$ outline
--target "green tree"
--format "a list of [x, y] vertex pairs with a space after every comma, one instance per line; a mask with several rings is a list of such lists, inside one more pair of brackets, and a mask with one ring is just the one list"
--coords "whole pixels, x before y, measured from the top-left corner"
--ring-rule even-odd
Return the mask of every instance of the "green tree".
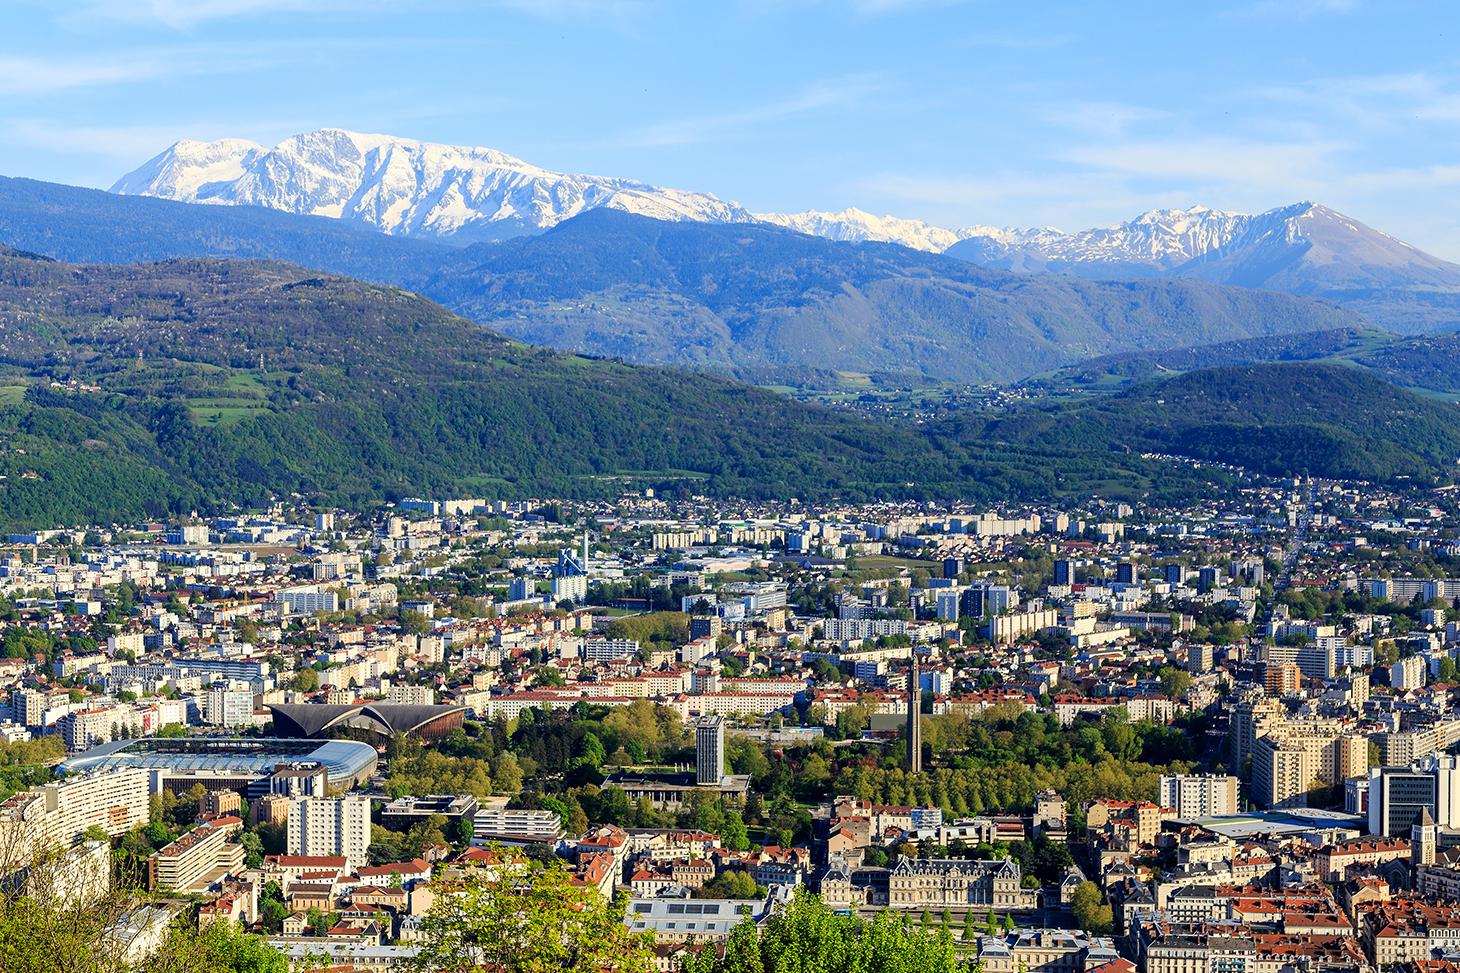
[[156, 953], [139, 967], [138, 973], [287, 973], [289, 967], [286, 957], [260, 938], [246, 933], [232, 923], [218, 921], [206, 923], [199, 929], [185, 912], [170, 928], [168, 937]]
[[1161, 668], [1159, 673], [1163, 694], [1172, 699], [1182, 698], [1192, 684], [1192, 676], [1183, 670], [1170, 667]]
[[83, 833], [82, 837], [86, 840], [91, 841], [110, 841], [110, 836], [106, 829], [94, 824], [87, 827]]
[[580, 742], [580, 752], [581, 756], [591, 761], [593, 768], [601, 767], [605, 760], [606, 756], [603, 745], [598, 736], [590, 732], [584, 735]]
[[526, 858], [499, 864], [490, 872], [468, 868], [459, 886], [438, 897], [423, 921], [417, 954], [407, 967], [417, 973], [434, 973], [439, 970], [492, 970], [498, 973], [598, 973], [607, 968], [622, 973], [649, 973], [654, 969], [652, 947], [648, 937], [631, 934], [623, 921], [622, 912], [593, 889], [577, 886], [563, 864], [554, 859], [538, 871]]
[[400, 612], [398, 620], [402, 631], [409, 634], [421, 635], [429, 633], [431, 629], [430, 620], [421, 612], [409, 609], [405, 609]]
[[725, 823], [720, 832], [721, 842], [723, 846], [735, 851], [745, 851], [749, 849], [748, 833], [744, 822], [738, 812], [732, 812], [727, 815]]
[[514, 755], [510, 752], [500, 754], [492, 763], [492, 787], [495, 792], [514, 794], [521, 790], [522, 784], [522, 770]]
[[1111, 907], [1102, 903], [1102, 894], [1098, 886], [1092, 881], [1087, 881], [1080, 884], [1073, 894], [1071, 902], [1071, 911], [1080, 928], [1097, 935], [1107, 935], [1113, 927], [1113, 913]]
[[948, 930], [915, 929], [903, 924], [903, 918], [883, 909], [869, 923], [852, 916], [838, 915], [804, 887], [798, 888], [789, 907], [768, 922], [758, 939], [753, 923], [742, 921], [731, 934], [722, 958], [709, 948], [685, 962], [684, 973], [864, 973], [955, 973], [959, 968]]

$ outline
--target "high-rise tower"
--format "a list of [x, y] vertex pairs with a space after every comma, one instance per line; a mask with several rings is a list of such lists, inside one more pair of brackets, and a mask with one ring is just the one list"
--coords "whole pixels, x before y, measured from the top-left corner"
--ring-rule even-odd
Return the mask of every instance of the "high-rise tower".
[[909, 698], [907, 719], [908, 765], [910, 773], [921, 773], [921, 735], [920, 718], [921, 688], [917, 652], [915, 647], [911, 654], [911, 664], [908, 688]]

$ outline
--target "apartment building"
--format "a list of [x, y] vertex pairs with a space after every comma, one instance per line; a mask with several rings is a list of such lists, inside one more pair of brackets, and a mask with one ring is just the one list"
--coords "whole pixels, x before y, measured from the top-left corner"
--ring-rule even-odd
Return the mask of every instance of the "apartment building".
[[503, 805], [478, 810], [473, 817], [474, 835], [482, 840], [489, 836], [501, 838], [506, 836], [530, 838], [535, 841], [551, 843], [562, 837], [562, 822], [556, 812], [545, 810], [506, 809]]
[[395, 685], [386, 690], [384, 703], [394, 705], [410, 705], [425, 706], [436, 705], [436, 696], [434, 688], [428, 685], [421, 686]]
[[205, 718], [209, 724], [230, 727], [251, 724], [253, 718], [254, 696], [251, 692], [237, 692], [225, 689], [211, 689], [205, 697]]
[[1286, 720], [1286, 711], [1280, 701], [1256, 693], [1230, 705], [1229, 748], [1233, 766], [1240, 768], [1244, 759], [1251, 756], [1257, 739], [1272, 725]]
[[362, 796], [351, 796], [338, 799], [301, 798], [291, 806], [288, 821], [288, 854], [292, 856], [343, 856], [356, 863], [365, 861], [371, 835], [369, 800]]
[[91, 826], [100, 826], [113, 838], [149, 822], [149, 772], [141, 767], [82, 777], [69, 778], [33, 789], [46, 801], [45, 829], [50, 842], [71, 845]]
[[232, 874], [242, 868], [246, 855], [244, 847], [227, 841], [232, 828], [221, 822], [203, 824], [149, 856], [149, 889], [163, 887], [185, 893], [216, 869], [223, 868]]
[[1307, 792], [1316, 780], [1329, 785], [1368, 771], [1368, 740], [1364, 736], [1349, 732], [1342, 723], [1327, 721], [1284, 721], [1269, 723], [1264, 734], [1257, 737], [1252, 750], [1252, 798], [1262, 807], [1301, 807], [1307, 805]]
[[1195, 818], [1234, 814], [1240, 810], [1238, 802], [1238, 779], [1233, 776], [1201, 775], [1183, 776], [1160, 776], [1159, 781], [1159, 802], [1161, 806], [1175, 809], [1178, 818]]

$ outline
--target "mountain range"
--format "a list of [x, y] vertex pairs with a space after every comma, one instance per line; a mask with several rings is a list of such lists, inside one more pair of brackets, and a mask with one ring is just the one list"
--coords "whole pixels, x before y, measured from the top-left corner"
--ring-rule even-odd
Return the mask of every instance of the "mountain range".
[[1069, 277], [1019, 275], [892, 244], [835, 242], [767, 224], [656, 220], [610, 208], [589, 209], [541, 234], [461, 247], [376, 232], [359, 221], [296, 215], [262, 207], [200, 205], [0, 178], [0, 240], [25, 250], [77, 262], [125, 263], [179, 257], [269, 258], [405, 288], [519, 340], [601, 356], [726, 373], [757, 382], [799, 385], [837, 380], [833, 372], [910, 374], [917, 381], [1015, 381], [1023, 376], [1099, 355], [1362, 325], [1358, 317], [1326, 301], [1183, 280], [1090, 281]]
[[1252, 215], [1196, 207], [1186, 210], [1152, 210], [1128, 222], [1077, 232], [971, 226], [949, 230], [926, 223], [848, 209], [838, 213], [756, 214], [706, 193], [667, 189], [629, 180], [551, 172], [492, 149], [457, 147], [332, 128], [293, 136], [271, 149], [246, 140], [180, 141], [116, 183], [111, 191], [195, 203], [268, 207], [295, 214], [328, 216], [394, 234], [460, 245], [540, 233], [588, 210], [608, 208], [668, 221], [746, 224], [758, 221], [843, 243], [889, 242], [1015, 273], [1075, 275], [1100, 280], [1151, 277], [1174, 277], [1329, 298], [1376, 326], [1404, 334], [1460, 329], [1460, 265], [1441, 260], [1326, 207], [1306, 201]]
[[357, 221], [389, 234], [421, 237], [460, 244], [540, 232], [591, 208], [611, 208], [664, 220], [692, 220], [720, 223], [752, 222], [755, 218], [741, 207], [706, 194], [666, 189], [630, 180], [549, 172], [493, 149], [458, 147], [328, 128], [291, 137], [271, 149], [247, 140], [225, 139], [207, 143], [182, 140], [115, 183], [110, 191], [124, 195], [145, 195], [193, 203], [261, 206], [301, 215], [318, 215]]

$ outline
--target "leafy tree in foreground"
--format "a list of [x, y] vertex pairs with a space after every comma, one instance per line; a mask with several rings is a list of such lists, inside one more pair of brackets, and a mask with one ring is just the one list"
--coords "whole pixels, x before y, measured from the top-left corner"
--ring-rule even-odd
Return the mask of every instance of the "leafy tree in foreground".
[[[798, 889], [791, 904], [779, 915], [769, 921], [760, 937], [749, 921], [740, 922], [727, 943], [723, 958], [716, 958], [714, 950], [706, 949], [684, 964], [684, 973], [860, 973], [871, 969], [883, 973], [955, 973], [959, 968], [948, 931], [913, 930], [886, 909], [869, 922], [833, 912], [817, 895]], [[973, 964], [969, 973], [982, 973], [981, 964]]]
[[562, 973], [569, 970], [584, 973], [653, 973], [652, 944], [647, 937], [632, 935], [623, 922], [622, 912], [595, 890], [574, 885], [561, 862], [544, 863], [511, 859], [469, 872], [461, 881], [433, 883], [437, 900], [424, 919], [419, 951], [409, 968], [417, 973], [488, 971], [495, 973]]

